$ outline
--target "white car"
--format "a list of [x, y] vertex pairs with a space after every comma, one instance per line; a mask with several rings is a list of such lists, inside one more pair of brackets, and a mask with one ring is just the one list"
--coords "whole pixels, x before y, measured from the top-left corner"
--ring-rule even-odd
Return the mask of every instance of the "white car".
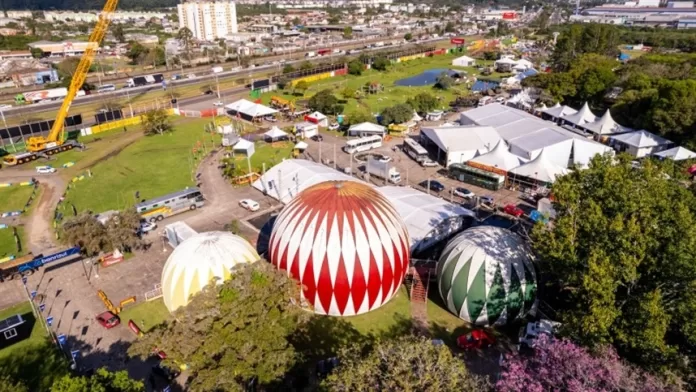
[[475, 196], [475, 193], [465, 188], [459, 187], [458, 187], [453, 190], [454, 195], [464, 198], [471, 198]]
[[56, 169], [52, 167], [48, 166], [40, 166], [36, 167], [36, 172], [40, 174], [44, 174], [55, 173], [56, 171]]
[[216, 107], [219, 106], [224, 106], [224, 103], [220, 101], [217, 101], [213, 103], [215, 107], [216, 105]]
[[7, 104], [2, 104], [4, 105], [0, 105], [0, 110], [10, 109], [14, 106]]
[[253, 212], [257, 211], [260, 209], [260, 205], [255, 201], [250, 199], [245, 199], [238, 202], [241, 207]]
[[156, 229], [158, 225], [154, 222], [149, 222], [144, 220], [140, 222], [140, 230], [142, 234], [147, 233]]
[[429, 159], [428, 160], [424, 160], [420, 162], [421, 166], [426, 167], [437, 167], [438, 165], [438, 163]]

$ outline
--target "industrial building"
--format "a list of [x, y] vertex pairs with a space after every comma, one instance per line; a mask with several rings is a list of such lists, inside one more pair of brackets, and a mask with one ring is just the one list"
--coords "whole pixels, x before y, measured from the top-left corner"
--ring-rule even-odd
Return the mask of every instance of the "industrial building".
[[226, 38], [228, 35], [238, 33], [236, 6], [234, 2], [228, 1], [221, 1], [209, 2], [205, 1], [203, 2], [187, 2], [177, 5], [179, 24], [180, 28], [186, 27], [192, 32], [194, 37], [199, 40], [211, 41], [220, 38]]
[[[384, 186], [375, 188], [381, 193], [392, 203], [406, 225], [410, 236], [411, 251], [416, 252], [424, 250], [438, 243], [451, 237], [466, 226], [466, 220], [475, 218], [475, 213], [459, 205], [409, 187]], [[286, 204], [299, 193], [315, 184], [327, 181], [362, 181], [321, 164], [310, 161], [297, 159], [288, 159], [267, 170], [252, 186], [266, 195]]]

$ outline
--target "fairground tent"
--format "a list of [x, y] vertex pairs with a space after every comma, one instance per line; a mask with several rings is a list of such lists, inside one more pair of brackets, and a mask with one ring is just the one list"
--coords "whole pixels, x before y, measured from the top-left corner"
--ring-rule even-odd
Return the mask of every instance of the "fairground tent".
[[288, 134], [276, 126], [273, 126], [271, 129], [263, 134], [265, 138], [265, 139], [273, 141], [284, 140], [288, 138]]
[[515, 177], [520, 176], [543, 183], [553, 183], [557, 177], [565, 174], [568, 172], [566, 168], [556, 164], [546, 158], [545, 150], [542, 150], [536, 158], [526, 164], [510, 170], [510, 173], [514, 173]]
[[254, 143], [249, 141], [245, 139], [240, 139], [233, 147], [233, 152], [236, 153], [240, 153], [245, 155], [249, 157], [251, 157], [254, 153], [255, 152]]
[[353, 125], [348, 129], [348, 136], [370, 136], [375, 135], [384, 136], [386, 132], [386, 128], [382, 126], [373, 123], [367, 122], [357, 124]]
[[521, 158], [509, 152], [506, 144], [504, 140], [500, 139], [499, 141], [492, 151], [476, 157], [467, 162], [470, 166], [478, 167], [485, 170], [491, 168], [500, 170], [506, 172], [519, 166], [524, 163]]
[[227, 113], [233, 116], [237, 116], [250, 121], [256, 119], [254, 118], [262, 117], [277, 113], [277, 110], [271, 108], [264, 105], [255, 103], [245, 99], [241, 99], [225, 106]]
[[328, 127], [329, 124], [328, 119], [325, 115], [317, 111], [305, 116], [305, 120], [324, 127]]
[[696, 153], [683, 147], [677, 147], [669, 149], [653, 154], [656, 156], [663, 159], [667, 158], [676, 161], [696, 158]]

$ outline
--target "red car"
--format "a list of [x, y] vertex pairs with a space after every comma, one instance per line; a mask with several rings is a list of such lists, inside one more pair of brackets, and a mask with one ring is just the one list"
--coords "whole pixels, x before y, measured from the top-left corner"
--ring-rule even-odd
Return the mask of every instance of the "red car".
[[504, 211], [505, 213], [513, 216], [518, 218], [524, 214], [524, 211], [518, 207], [512, 204], [511, 204], [504, 206]]
[[490, 334], [484, 330], [476, 329], [465, 335], [460, 336], [457, 340], [457, 345], [461, 348], [467, 350], [479, 349], [483, 348], [488, 347], [495, 343], [495, 338]]
[[109, 311], [100, 314], [96, 317], [97, 321], [106, 329], [110, 329], [119, 325], [120, 321], [119, 317]]

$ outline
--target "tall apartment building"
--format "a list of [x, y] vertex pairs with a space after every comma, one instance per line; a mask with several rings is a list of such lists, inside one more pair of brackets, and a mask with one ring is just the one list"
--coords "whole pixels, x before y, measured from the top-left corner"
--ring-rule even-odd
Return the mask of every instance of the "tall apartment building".
[[236, 7], [235, 2], [229, 1], [194, 1], [182, 3], [177, 6], [178, 10], [179, 24], [180, 28], [186, 27], [192, 31], [194, 37], [199, 40], [213, 40], [219, 38], [225, 38], [228, 34], [238, 33]]

